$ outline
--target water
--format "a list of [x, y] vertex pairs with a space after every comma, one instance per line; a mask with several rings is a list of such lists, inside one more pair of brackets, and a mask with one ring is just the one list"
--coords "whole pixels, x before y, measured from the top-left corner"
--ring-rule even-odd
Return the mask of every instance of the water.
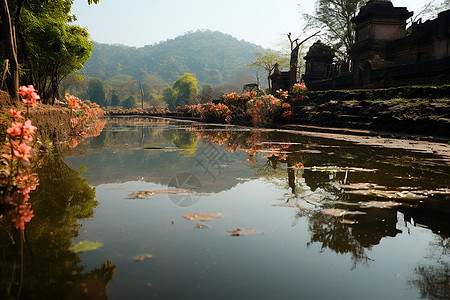
[[[208, 126], [156, 119], [111, 119], [101, 136], [80, 145], [67, 157], [51, 156], [45, 159], [39, 172], [41, 184], [31, 200], [36, 215], [25, 231], [23, 280], [12, 280], [11, 272], [21, 259], [9, 253], [8, 237], [2, 237], [0, 257], [2, 290], [18, 291], [20, 283], [22, 299], [77, 299], [91, 297], [95, 299], [336, 299], [447, 299], [450, 294], [449, 270], [450, 254], [450, 199], [449, 195], [450, 167], [447, 162], [434, 154], [356, 145], [352, 143], [301, 136], [291, 133], [230, 127]], [[84, 240], [104, 243], [97, 251], [73, 254], [68, 247]], [[220, 213], [223, 217], [203, 222], [189, 221], [182, 214]], [[252, 228], [257, 232], [241, 236], [231, 236], [227, 230]], [[133, 259], [140, 254], [151, 254], [152, 258], [137, 262]], [[168, 190], [185, 192], [170, 195]], [[152, 196], [141, 191], [157, 191]]]

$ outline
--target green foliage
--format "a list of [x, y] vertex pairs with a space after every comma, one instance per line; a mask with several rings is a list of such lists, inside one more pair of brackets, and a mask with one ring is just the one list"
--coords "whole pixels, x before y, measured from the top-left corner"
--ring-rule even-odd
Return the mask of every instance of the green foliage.
[[137, 102], [135, 97], [134, 96], [130, 96], [124, 100], [122, 104], [123, 107], [125, 108], [132, 109], [137, 107]]
[[173, 88], [177, 93], [177, 97], [175, 103], [176, 107], [181, 106], [187, 105], [195, 103], [195, 98], [198, 94], [197, 80], [194, 75], [189, 73], [185, 73], [184, 75], [179, 77], [177, 81], [174, 83]]
[[110, 105], [111, 104], [113, 106], [118, 106], [120, 105], [120, 101], [118, 93], [114, 90], [111, 95]]
[[280, 70], [284, 68], [289, 67], [289, 57], [288, 57], [280, 52], [269, 49], [262, 52], [254, 52], [255, 60], [247, 65], [256, 67], [263, 70], [267, 72], [267, 77], [269, 88], [270, 86], [270, 80], [269, 78], [275, 68], [275, 65], [278, 64]]
[[[193, 73], [200, 82], [215, 84], [231, 81], [241, 67], [251, 62], [253, 58], [253, 53], [263, 51], [262, 47], [244, 41], [240, 41], [233, 37], [216, 31], [195, 31], [171, 40], [164, 41], [158, 44], [150, 45], [140, 48], [130, 47], [119, 45], [110, 45], [98, 43], [94, 43], [94, 48], [91, 59], [88, 60], [82, 72], [85, 76], [100, 77], [105, 81], [120, 74], [129, 75], [132, 79], [146, 82], [146, 74], [157, 75], [166, 86], [172, 83], [185, 73]], [[253, 77], [255, 73], [248, 67], [245, 71]]]
[[107, 105], [106, 100], [106, 93], [102, 80], [97, 78], [94, 78], [90, 80], [89, 85], [87, 92], [87, 96], [92, 102], [96, 103], [101, 106], [105, 106]]
[[342, 0], [338, 1], [332, 0], [317, 0], [314, 14], [303, 14], [303, 18], [307, 21], [307, 27], [314, 27], [322, 30], [326, 30], [326, 44], [331, 45], [333, 49], [338, 55], [341, 60], [345, 61], [349, 61], [349, 51], [355, 40], [355, 25], [350, 20], [357, 15], [361, 6], [367, 3], [368, 0]]
[[176, 102], [176, 101], [178, 94], [176, 90], [171, 87], [167, 87], [163, 92], [163, 100], [169, 105], [169, 109], [172, 110], [176, 108], [177, 107]]
[[72, 2], [66, 0], [44, 1], [35, 0], [21, 1], [9, 1], [11, 11], [19, 19], [15, 19], [19, 64], [21, 65], [21, 81], [34, 85], [40, 92], [41, 99], [45, 101], [50, 98], [59, 98], [58, 91], [60, 82], [72, 72], [81, 69], [89, 57], [92, 47], [87, 30], [76, 25], [68, 25], [74, 17], [70, 14]]

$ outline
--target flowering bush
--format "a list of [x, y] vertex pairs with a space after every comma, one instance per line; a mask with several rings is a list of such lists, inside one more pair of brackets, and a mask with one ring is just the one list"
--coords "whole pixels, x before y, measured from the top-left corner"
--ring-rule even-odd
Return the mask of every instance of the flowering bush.
[[230, 123], [231, 119], [230, 112], [231, 114], [231, 112], [227, 105], [219, 103], [220, 104], [207, 103], [202, 105], [201, 106], [201, 114], [200, 119], [208, 122], [229, 123]]
[[303, 102], [304, 102], [308, 101], [309, 98], [307, 94], [308, 94], [308, 90], [303, 80], [301, 84], [298, 83], [294, 84], [293, 88], [292, 89], [292, 101]]
[[290, 95], [287, 91], [279, 90], [277, 92], [278, 97], [271, 95], [266, 95], [261, 97], [257, 97], [257, 93], [253, 91], [240, 95], [236, 93], [226, 94], [222, 96], [222, 100], [223, 104], [216, 104], [210, 103], [180, 107], [177, 108], [177, 115], [195, 117], [200, 116], [200, 119], [210, 122], [242, 123], [247, 124], [251, 122], [255, 127], [263, 126], [268, 123], [272, 122], [290, 122], [293, 115], [292, 107], [301, 104], [299, 100], [306, 101], [308, 98], [306, 85], [302, 82], [301, 84], [295, 84]]
[[80, 139], [98, 136], [104, 128], [106, 121], [100, 118], [106, 113], [97, 104], [87, 100], [84, 101], [70, 94], [66, 94], [65, 99], [61, 101], [56, 101], [57, 104], [69, 107], [71, 110], [72, 115], [71, 124], [71, 132], [72, 142], [70, 147], [73, 148], [78, 144]]
[[[13, 223], [15, 228], [25, 230], [25, 223], [29, 222], [34, 215], [29, 202], [29, 193], [36, 188], [39, 183], [37, 176], [31, 173], [29, 166], [31, 156], [30, 151], [31, 147], [30, 144], [33, 140], [33, 133], [37, 128], [31, 124], [31, 120], [24, 120], [27, 118], [22, 115], [22, 111], [10, 110], [11, 125], [6, 131], [6, 145], [7, 152], [2, 155], [3, 170], [1, 170], [0, 183], [1, 187], [0, 194], [0, 214]], [[39, 98], [33, 86], [22, 86], [19, 93], [27, 108], [26, 116], [28, 116], [29, 107], [36, 105]]]
[[198, 105], [186, 105], [183, 107], [177, 107], [176, 110], [177, 115], [181, 115], [195, 117], [200, 117], [202, 112], [202, 107], [199, 103]]

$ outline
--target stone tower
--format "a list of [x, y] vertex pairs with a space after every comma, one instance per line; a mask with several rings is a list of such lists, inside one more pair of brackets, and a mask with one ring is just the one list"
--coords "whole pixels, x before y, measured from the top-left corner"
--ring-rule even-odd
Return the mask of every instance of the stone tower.
[[382, 59], [386, 59], [386, 42], [399, 39], [406, 36], [406, 20], [414, 14], [408, 11], [406, 7], [394, 7], [391, 1], [387, 0], [372, 0], [362, 7], [358, 15], [351, 20], [356, 25], [355, 44], [351, 49], [350, 54], [353, 66], [352, 69], [356, 79], [358, 78], [358, 74], [362, 69], [364, 62], [372, 59], [376, 56]]

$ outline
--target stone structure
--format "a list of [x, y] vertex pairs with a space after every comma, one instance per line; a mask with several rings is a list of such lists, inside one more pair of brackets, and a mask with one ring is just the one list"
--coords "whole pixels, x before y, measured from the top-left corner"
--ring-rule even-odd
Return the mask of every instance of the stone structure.
[[308, 53], [304, 58], [306, 62], [306, 71], [303, 80], [308, 81], [314, 81], [332, 77], [332, 72], [331, 67], [333, 64], [334, 53], [330, 47], [324, 44], [319, 40], [311, 46]]
[[450, 10], [441, 12], [437, 19], [414, 23], [410, 28], [406, 29], [406, 20], [414, 14], [403, 7], [396, 7], [388, 0], [372, 0], [362, 7], [358, 15], [351, 20], [356, 24], [355, 45], [350, 49], [351, 67], [351, 73], [348, 73], [348, 66], [339, 65], [333, 62], [333, 57], [330, 48], [319, 41], [312, 45], [306, 57], [306, 72], [302, 78], [311, 90], [388, 87], [417, 84], [442, 84], [450, 82]]

